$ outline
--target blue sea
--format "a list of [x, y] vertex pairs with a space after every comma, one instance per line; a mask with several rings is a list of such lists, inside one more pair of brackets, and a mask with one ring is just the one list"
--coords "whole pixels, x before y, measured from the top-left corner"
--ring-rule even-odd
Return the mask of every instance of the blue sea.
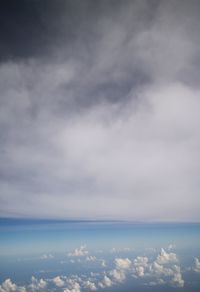
[[200, 224], [190, 223], [148, 223], [138, 223], [115, 221], [65, 221], [43, 220], [7, 219], [0, 219], [0, 291], [63, 291], [67, 292], [94, 291], [117, 291], [121, 292], [136, 291], [200, 291]]

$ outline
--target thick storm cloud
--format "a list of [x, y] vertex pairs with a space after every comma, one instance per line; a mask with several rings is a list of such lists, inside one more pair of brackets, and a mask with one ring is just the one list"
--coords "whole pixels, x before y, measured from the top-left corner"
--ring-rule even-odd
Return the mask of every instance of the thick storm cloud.
[[0, 18], [0, 199], [1, 216], [60, 218], [121, 219], [161, 221], [199, 221], [199, 180], [200, 168], [199, 161], [200, 135], [199, 130], [200, 86], [199, 67], [200, 25], [199, 21], [200, 9], [199, 1], [163, 0], [121, 1], [103, 0], [91, 1], [61, 0], [55, 1], [22, 0], [18, 1], [1, 1]]

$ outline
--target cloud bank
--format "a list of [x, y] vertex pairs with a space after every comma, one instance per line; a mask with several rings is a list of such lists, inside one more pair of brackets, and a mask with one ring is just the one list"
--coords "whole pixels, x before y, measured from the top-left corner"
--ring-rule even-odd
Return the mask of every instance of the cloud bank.
[[[1, 13], [6, 25], [1, 27], [0, 92], [0, 136], [1, 140], [0, 157], [0, 208], [1, 216], [22, 217], [109, 219], [123, 219], [157, 221], [199, 221], [199, 158], [200, 138], [199, 129], [200, 123], [199, 110], [200, 106], [199, 67], [199, 2], [194, 0], [190, 1], [121, 1], [60, 1], [56, 3], [52, 1], [25, 1], [19, 6], [11, 10], [10, 0], [4, 3]], [[30, 12], [33, 20], [28, 21]]]
[[[120, 287], [122, 289], [126, 289], [131, 280], [134, 288], [143, 287], [161, 286], [165, 289], [180, 287], [178, 288], [187, 287], [193, 289], [199, 282], [195, 278], [200, 271], [200, 263], [198, 258], [194, 258], [194, 264], [191, 263], [183, 264], [184, 255], [181, 256], [181, 261], [179, 261], [177, 254], [168, 252], [167, 253], [162, 247], [159, 254], [154, 251], [150, 253], [149, 257], [138, 254], [137, 256], [129, 252], [129, 257], [123, 257], [123, 253], [120, 254], [121, 257], [106, 258], [108, 262], [108, 267], [102, 267], [98, 257], [97, 256], [96, 266], [92, 266], [87, 261], [83, 268], [80, 271], [80, 265], [78, 264], [73, 272], [63, 271], [53, 271], [51, 277], [43, 271], [43, 278], [37, 278], [33, 275], [30, 280], [26, 280], [23, 284], [23, 287], [19, 282], [14, 283], [10, 278], [5, 279], [0, 286], [0, 291], [3, 292], [17, 291], [15, 292], [38, 291], [55, 291], [78, 292], [87, 290], [88, 291], [99, 291], [111, 287], [114, 289]], [[193, 276], [192, 280], [187, 276], [192, 274]], [[69, 266], [68, 267], [70, 271], [70, 261], [68, 261]], [[161, 257], [166, 260], [160, 260]], [[53, 273], [55, 276], [52, 278]]]

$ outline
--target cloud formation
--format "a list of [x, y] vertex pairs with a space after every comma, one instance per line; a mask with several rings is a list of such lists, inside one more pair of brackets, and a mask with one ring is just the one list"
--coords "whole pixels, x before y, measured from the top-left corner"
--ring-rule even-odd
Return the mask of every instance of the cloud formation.
[[31, 280], [31, 284], [29, 285], [29, 289], [32, 291], [36, 291], [40, 290], [39, 291], [43, 289], [43, 290], [46, 289], [47, 286], [47, 282], [43, 279], [38, 279], [33, 276], [32, 276]]
[[172, 262], [176, 262], [178, 261], [177, 257], [175, 253], [168, 253], [162, 248], [160, 253], [157, 257], [156, 262], [159, 264], [163, 264], [161, 265], [166, 264], [171, 262], [174, 263]]
[[121, 258], [116, 258], [115, 261], [116, 268], [121, 269], [129, 269], [131, 265], [131, 263], [130, 259], [126, 258], [125, 259]]
[[121, 269], [117, 268], [119, 269], [114, 269], [110, 271], [109, 275], [113, 278], [114, 281], [119, 282], [123, 282], [126, 278], [125, 273], [123, 269]]
[[176, 287], [183, 287], [184, 285], [184, 281], [183, 279], [180, 271], [180, 267], [175, 266], [175, 272], [171, 281], [171, 284]]
[[96, 291], [97, 290], [96, 285], [92, 282], [88, 280], [84, 283], [84, 287], [92, 291]]
[[111, 287], [113, 284], [112, 280], [107, 276], [106, 275], [104, 276], [102, 281], [98, 283], [99, 287], [102, 288]]
[[199, 267], [199, 262], [196, 257], [194, 267], [189, 269], [187, 266], [181, 266], [177, 259], [176, 264], [171, 260], [158, 262], [159, 257], [163, 252], [162, 248], [160, 255], [153, 254], [149, 257], [139, 255], [135, 257], [130, 253], [130, 258], [115, 258], [112, 260], [107, 257], [108, 263], [107, 267], [102, 267], [97, 257], [96, 264], [99, 264], [98, 272], [93, 272], [94, 266], [86, 265], [87, 260], [84, 267], [75, 274], [58, 274], [52, 278], [37, 278], [33, 275], [30, 281], [23, 286], [18, 285], [17, 283], [13, 283], [11, 279], [6, 279], [0, 286], [0, 291], [3, 292], [19, 291], [17, 292], [36, 291], [50, 291], [55, 289], [59, 291], [71, 292], [90, 291], [96, 291], [112, 287], [119, 285], [124, 289], [123, 287], [126, 287], [126, 281], [133, 281], [133, 285], [137, 284], [138, 286], [143, 285], [150, 287], [153, 286], [178, 287], [185, 287], [185, 283], [188, 288], [197, 282], [188, 281], [187, 272], [191, 273], [191, 269], [195, 272], [199, 272], [198, 265]]
[[148, 265], [148, 258], [146, 257], [139, 256], [135, 259], [134, 260], [134, 264], [135, 274], [140, 277], [143, 277], [145, 274], [145, 269]]
[[42, 255], [41, 255], [40, 259], [45, 260], [52, 259], [55, 257], [51, 254], [44, 254]]
[[200, 270], [200, 260], [197, 258], [195, 258], [194, 261], [194, 268], [193, 268], [195, 272], [198, 272], [199, 274]]
[[58, 287], [62, 287], [66, 284], [65, 283], [61, 278], [61, 277], [58, 276], [54, 278], [53, 279], [53, 283]]
[[21, 286], [19, 286], [12, 282], [11, 279], [6, 279], [0, 286], [0, 292], [9, 292], [13, 291], [20, 292], [26, 292], [26, 288]]
[[[81, 245], [80, 248], [77, 248], [73, 251], [69, 253], [68, 252], [68, 256], [75, 257], [85, 256], [89, 253], [88, 252], [86, 249], [86, 245]], [[86, 258], [90, 260], [92, 260], [90, 259], [94, 260], [93, 258], [89, 257]]]
[[22, 217], [113, 219], [125, 219], [155, 221], [199, 221], [199, 154], [200, 138], [199, 131], [200, 121], [199, 114], [200, 100], [199, 47], [200, 43], [199, 0], [153, 1], [114, 1], [90, 1], [46, 1], [22, 0], [19, 6], [8, 1], [4, 1], [0, 14], [6, 25], [1, 26], [0, 71], [0, 136], [1, 140], [0, 157], [0, 184], [1, 216]]

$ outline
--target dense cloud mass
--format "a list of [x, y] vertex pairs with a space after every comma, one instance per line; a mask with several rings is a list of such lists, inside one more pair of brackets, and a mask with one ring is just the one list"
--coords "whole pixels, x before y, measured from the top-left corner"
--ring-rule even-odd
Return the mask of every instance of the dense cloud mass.
[[22, 0], [18, 1], [2, 1], [0, 12], [0, 154], [0, 216], [23, 217], [110, 219], [122, 219], [160, 221], [199, 221], [199, 180], [200, 118], [199, 113], [200, 103], [199, 56], [200, 6], [198, 0], [187, 1], [183, 0], [166, 1], [162, 0], [123, 1], [119, 0], [53, 1]]

